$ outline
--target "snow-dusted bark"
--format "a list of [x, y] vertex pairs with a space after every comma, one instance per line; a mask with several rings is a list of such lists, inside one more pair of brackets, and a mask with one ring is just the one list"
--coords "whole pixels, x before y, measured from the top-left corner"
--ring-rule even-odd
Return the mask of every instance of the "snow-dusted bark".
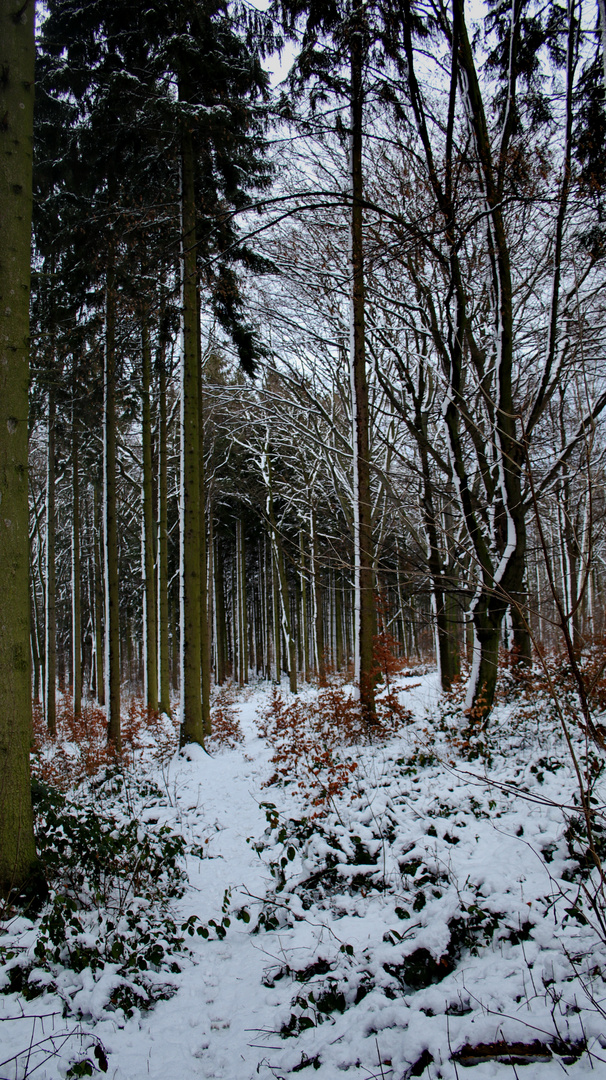
[[351, 283], [350, 324], [350, 360], [353, 473], [354, 608], [354, 680], [359, 690], [362, 707], [368, 720], [372, 721], [375, 715], [374, 688], [376, 677], [374, 670], [373, 649], [376, 626], [372, 516], [369, 450], [369, 414], [365, 340], [365, 300], [362, 202], [363, 196], [362, 158], [363, 118], [363, 33], [361, 28], [352, 32], [350, 43], [351, 95], [351, 134], [350, 147], [351, 193], [350, 265]]
[[[260, 460], [260, 469], [266, 490], [266, 514], [270, 529], [270, 535], [274, 573], [274, 596], [275, 644], [277, 657], [281, 630], [286, 646], [288, 656], [290, 687], [292, 694], [297, 692], [296, 644], [292, 630], [289, 593], [280, 534], [275, 517], [270, 456], [270, 439], [268, 428], [264, 448]], [[281, 673], [278, 668], [275, 676], [279, 682]], [[278, 609], [280, 614], [278, 619]]]

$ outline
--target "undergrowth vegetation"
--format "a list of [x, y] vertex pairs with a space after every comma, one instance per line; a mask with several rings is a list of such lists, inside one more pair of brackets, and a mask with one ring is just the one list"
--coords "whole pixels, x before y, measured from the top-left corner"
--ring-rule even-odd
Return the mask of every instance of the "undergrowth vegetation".
[[[604, 762], [577, 719], [574, 684], [564, 663], [549, 657], [549, 678], [508, 676], [500, 683], [498, 704], [488, 724], [466, 713], [462, 683], [422, 706], [423, 674], [387, 674], [377, 697], [377, 722], [366, 724], [351, 689], [333, 678], [326, 687], [297, 696], [224, 686], [214, 697], [209, 754], [183, 762], [198, 787], [185, 797], [174, 781], [177, 744], [175, 721], [147, 713], [135, 702], [129, 705], [124, 758], [119, 763], [104, 751], [102, 718], [90, 709], [76, 722], [65, 699], [56, 743], [38, 728], [34, 756], [36, 833], [50, 891], [38, 908], [4, 910], [0, 940], [0, 991], [16, 1002], [59, 1000], [67, 1022], [85, 1025], [83, 1051], [72, 1057], [67, 1076], [93, 1075], [108, 1062], [94, 1027], [109, 1016], [119, 1027], [138, 1020], [158, 1001], [172, 997], [200, 961], [199, 949], [251, 947], [266, 958], [262, 981], [273, 1002], [262, 1038], [277, 1039], [279, 1076], [306, 1069], [353, 1069], [378, 1057], [384, 1076], [455, 1079], [457, 1065], [542, 1062], [567, 1070], [579, 1059], [603, 1062], [606, 979]], [[210, 920], [182, 907], [196, 868], [203, 892], [226, 856], [220, 827], [204, 802], [195, 760], [217, 771], [234, 759], [235, 751], [249, 799], [254, 792], [266, 822], [249, 836], [247, 853], [262, 875], [263, 887], [248, 891], [242, 855]], [[604, 672], [594, 654], [580, 660], [598, 710]], [[345, 1049], [355, 1028], [357, 1043], [350, 1060]]]
[[46, 871], [49, 894], [38, 915], [33, 911], [4, 911], [3, 935], [0, 941], [0, 989], [6, 993], [17, 991], [28, 1001], [49, 990], [61, 997], [65, 1015], [99, 1018], [105, 1010], [119, 1011], [126, 1017], [175, 991], [174, 975], [181, 969], [176, 956], [183, 951], [185, 937], [174, 915], [174, 900], [182, 895], [186, 884], [185, 857], [187, 846], [183, 836], [153, 816], [167, 798], [156, 783], [111, 769], [78, 796], [67, 796], [42, 781], [34, 784], [35, 824], [38, 850]]
[[376, 721], [370, 725], [363, 717], [359, 702], [347, 689], [338, 685], [331, 685], [320, 689], [313, 697], [286, 701], [275, 686], [266, 706], [260, 713], [259, 730], [272, 746], [272, 762], [276, 770], [267, 781], [267, 785], [295, 783], [304, 799], [310, 803], [312, 817], [317, 818], [336, 806], [334, 800], [347, 789], [358, 766], [355, 755], [347, 749], [369, 742], [380, 742], [396, 735], [412, 718], [412, 713], [401, 704], [395, 691], [389, 687], [376, 698]]

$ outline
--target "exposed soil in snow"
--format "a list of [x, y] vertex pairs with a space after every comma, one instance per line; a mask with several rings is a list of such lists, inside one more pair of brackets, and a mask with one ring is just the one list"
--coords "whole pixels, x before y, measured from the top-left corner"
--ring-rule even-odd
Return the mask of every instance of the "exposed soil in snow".
[[[112, 1080], [187, 1080], [200, 1077], [249, 1080], [300, 1074], [330, 1080], [345, 1077], [397, 1079], [413, 1076], [447, 1080], [525, 1077], [529, 1080], [606, 1076], [605, 945], [588, 899], [596, 890], [596, 871], [589, 866], [575, 798], [576, 778], [567, 749], [547, 706], [537, 710], [527, 701], [501, 705], [487, 737], [475, 747], [457, 733], [461, 713], [439, 704], [435, 674], [402, 680], [400, 699], [415, 716], [396, 738], [342, 750], [343, 759], [357, 762], [349, 784], [318, 810], [308, 806], [298, 779], [266, 787], [274, 771], [271, 745], [259, 734], [259, 714], [269, 699], [266, 687], [253, 688], [237, 698], [243, 743], [209, 754], [193, 746], [155, 773], [155, 795], [139, 796], [133, 814], [159, 828], [165, 823], [186, 837], [188, 886], [170, 905], [176, 924], [220, 922], [226, 889], [229, 920], [224, 937], [185, 936], [188, 951], [179, 953], [173, 995], [126, 1017], [103, 993], [104, 972], [79, 971], [63, 996], [69, 1015], [55, 990], [27, 999], [17, 991], [0, 993], [0, 1077], [51, 1080], [105, 1064]], [[5, 922], [1, 946], [31, 947], [35, 927], [23, 918]], [[604, 803], [598, 778], [592, 796]], [[102, 1048], [95, 1057], [91, 1033]]]

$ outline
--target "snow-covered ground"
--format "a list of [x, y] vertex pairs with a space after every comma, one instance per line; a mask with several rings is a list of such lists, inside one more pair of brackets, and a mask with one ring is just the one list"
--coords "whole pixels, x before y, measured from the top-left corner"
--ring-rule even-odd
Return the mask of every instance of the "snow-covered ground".
[[[174, 995], [126, 1018], [103, 994], [103, 973], [86, 970], [64, 977], [62, 996], [71, 1011], [63, 1016], [61, 996], [49, 991], [27, 1000], [16, 992], [0, 993], [0, 1078], [52, 1080], [104, 1063], [112, 1080], [187, 1080], [200, 1077], [248, 1080], [301, 1074], [331, 1080], [343, 1077], [444, 1080], [525, 1077], [534, 1080], [606, 1076], [605, 951], [590, 905], [578, 906], [579, 884], [591, 893], [596, 872], [580, 874], [584, 845], [574, 831], [576, 778], [555, 720], [524, 703], [501, 706], [479, 757], [455, 735], [460, 719], [439, 706], [435, 674], [402, 680], [400, 699], [415, 715], [394, 739], [342, 750], [342, 759], [358, 762], [348, 787], [336, 793], [312, 820], [298, 776], [270, 787], [272, 746], [259, 734], [259, 713], [268, 703], [266, 687], [253, 688], [237, 699], [243, 743], [208, 754], [195, 747], [156, 771], [157, 786], [132, 807], [141, 822], [174, 827], [197, 852], [187, 856], [188, 886], [171, 908], [179, 926], [194, 916], [204, 924], [221, 919], [226, 890], [231, 890], [225, 936], [187, 936], [188, 953], [179, 953]], [[6, 923], [0, 945], [30, 946], [35, 929], [24, 919]], [[604, 803], [598, 780], [593, 797]], [[99, 1040], [95, 1058], [91, 1033]]]

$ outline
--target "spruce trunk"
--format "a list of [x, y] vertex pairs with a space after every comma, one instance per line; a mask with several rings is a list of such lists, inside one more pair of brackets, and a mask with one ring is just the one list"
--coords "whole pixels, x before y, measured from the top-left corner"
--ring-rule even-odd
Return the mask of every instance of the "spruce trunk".
[[46, 490], [46, 571], [45, 594], [45, 687], [44, 694], [46, 725], [51, 736], [56, 735], [56, 577], [55, 554], [56, 517], [55, 494], [55, 405], [54, 392], [50, 389], [48, 397], [47, 479]]
[[100, 509], [99, 490], [99, 482], [95, 481], [93, 489], [93, 520], [94, 574], [94, 620], [95, 646], [95, 684], [97, 701], [102, 707], [105, 703], [104, 656], [103, 611], [103, 586], [101, 548], [101, 532], [102, 526]]
[[[206, 498], [204, 441], [204, 410], [199, 329], [199, 318], [197, 314], [199, 363], [198, 384], [199, 444], [199, 497], [200, 519], [199, 529], [200, 537], [200, 666], [203, 733], [210, 735], [211, 731], [210, 696], [211, 666], [211, 639], [208, 612], [208, 572]], [[195, 312], [199, 312], [199, 300], [197, 295]]]
[[159, 359], [159, 447], [158, 510], [158, 552], [157, 556], [158, 584], [158, 638], [159, 660], [159, 709], [167, 715], [171, 716], [170, 693], [169, 626], [168, 574], [168, 514], [167, 437], [166, 378], [164, 348], [162, 347]]
[[0, 253], [0, 494], [2, 521], [0, 529], [0, 566], [2, 570], [2, 589], [0, 597], [0, 833], [0, 895], [6, 896], [25, 885], [36, 866], [31, 797], [29, 756], [32, 733], [29, 567], [28, 440], [29, 328], [30, 266], [32, 198], [32, 149], [34, 77], [34, 3], [22, 5], [19, 0], [0, 0], [0, 116], [0, 220], [2, 224], [2, 249]]
[[81, 525], [79, 483], [79, 450], [77, 422], [73, 405], [72, 408], [72, 572], [72, 688], [74, 717], [80, 717], [82, 710], [82, 639], [81, 616], [81, 570], [80, 537]]
[[181, 370], [181, 537], [180, 577], [181, 611], [181, 745], [194, 742], [203, 745], [204, 737], [201, 692], [200, 591], [200, 489], [199, 452], [200, 446], [199, 419], [199, 350], [194, 169], [194, 156], [191, 132], [184, 126], [181, 147], [181, 232], [182, 317], [183, 339]]
[[150, 392], [151, 382], [151, 351], [149, 329], [145, 315], [142, 327], [142, 446], [143, 466], [142, 489], [143, 513], [143, 537], [142, 537], [144, 601], [145, 697], [147, 707], [155, 712], [158, 708], [157, 608], [156, 601], [154, 554], [153, 488], [152, 430]]
[[116, 446], [117, 442], [116, 415], [115, 291], [113, 256], [113, 247], [110, 247], [106, 283], [106, 309], [104, 387], [104, 479], [103, 510], [105, 613], [105, 696], [107, 723], [107, 739], [117, 753], [121, 752], [120, 691], [120, 643], [116, 471]]

